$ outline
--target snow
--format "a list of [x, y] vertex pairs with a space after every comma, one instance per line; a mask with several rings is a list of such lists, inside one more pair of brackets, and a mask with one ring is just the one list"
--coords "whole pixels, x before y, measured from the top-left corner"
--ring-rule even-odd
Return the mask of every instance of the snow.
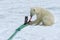
[[48, 27], [44, 26], [38, 26], [40, 25], [35, 26], [32, 26], [30, 25], [26, 27], [17, 33], [13, 39], [11, 40], [60, 40], [60, 17], [59, 19], [60, 15], [60, 0], [0, 0], [0, 40], [7, 40], [14, 32], [16, 28], [17, 28], [24, 23], [24, 18], [25, 16], [29, 16], [29, 12], [31, 7], [36, 7], [34, 6], [42, 7], [46, 8], [52, 12], [55, 17], [55, 24], [51, 26], [46, 26]]

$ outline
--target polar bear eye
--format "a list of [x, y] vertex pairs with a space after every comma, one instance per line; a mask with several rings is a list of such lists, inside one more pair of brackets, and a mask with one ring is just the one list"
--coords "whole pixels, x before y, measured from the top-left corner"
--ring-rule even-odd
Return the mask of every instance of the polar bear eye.
[[35, 9], [32, 10], [35, 11]]

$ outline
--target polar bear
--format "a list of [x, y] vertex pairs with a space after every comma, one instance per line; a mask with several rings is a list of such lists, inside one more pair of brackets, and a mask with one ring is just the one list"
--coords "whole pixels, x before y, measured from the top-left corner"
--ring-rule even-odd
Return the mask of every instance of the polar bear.
[[29, 22], [30, 25], [34, 25], [33, 24], [37, 25], [41, 23], [42, 23], [42, 25], [46, 26], [50, 26], [54, 24], [54, 17], [52, 13], [46, 9], [45, 8], [37, 7], [33, 7], [32, 9], [31, 7], [30, 14], [30, 21], [35, 14], [36, 16], [36, 20], [34, 21]]

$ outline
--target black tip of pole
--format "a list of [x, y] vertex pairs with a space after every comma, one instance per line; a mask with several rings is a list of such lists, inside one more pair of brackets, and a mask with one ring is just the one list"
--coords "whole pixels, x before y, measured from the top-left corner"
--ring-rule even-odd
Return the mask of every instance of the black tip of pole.
[[24, 24], [27, 24], [28, 22], [28, 16], [25, 16], [25, 19]]

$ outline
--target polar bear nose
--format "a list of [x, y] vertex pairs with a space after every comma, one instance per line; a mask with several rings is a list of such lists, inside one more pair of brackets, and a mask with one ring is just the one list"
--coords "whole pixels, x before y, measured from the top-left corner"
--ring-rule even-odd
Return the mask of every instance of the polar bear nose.
[[32, 14], [30, 17], [32, 18]]
[[30, 16], [32, 19], [32, 14]]
[[29, 22], [31, 22], [32, 17], [31, 19], [30, 17]]

